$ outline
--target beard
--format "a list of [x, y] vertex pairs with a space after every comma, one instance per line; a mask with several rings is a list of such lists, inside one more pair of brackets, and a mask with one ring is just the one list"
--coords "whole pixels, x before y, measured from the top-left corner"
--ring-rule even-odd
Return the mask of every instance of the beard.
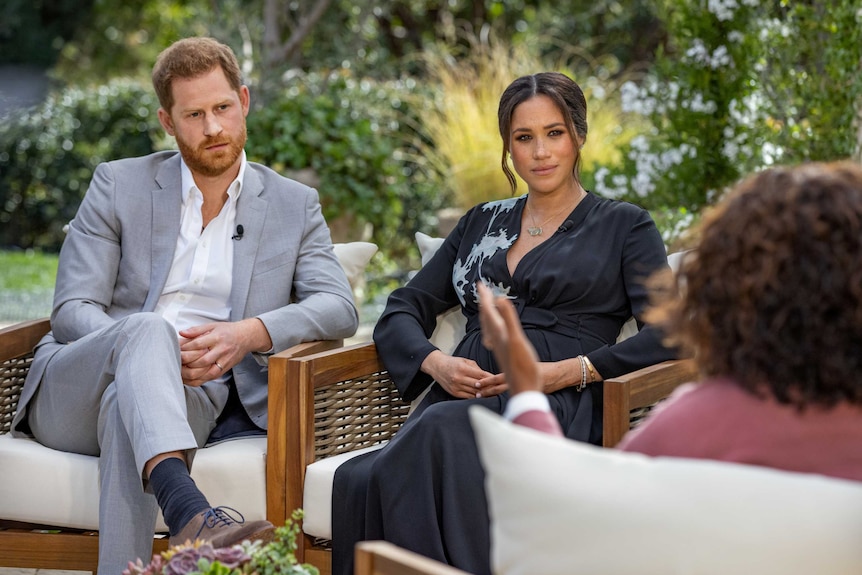
[[[183, 159], [192, 171], [208, 177], [216, 177], [223, 174], [234, 165], [241, 154], [247, 139], [247, 130], [243, 122], [242, 131], [236, 139], [230, 137], [223, 134], [216, 138], [209, 138], [200, 145], [196, 147], [176, 135], [176, 141]], [[228, 144], [227, 149], [216, 152], [209, 151], [205, 148], [219, 144]]]

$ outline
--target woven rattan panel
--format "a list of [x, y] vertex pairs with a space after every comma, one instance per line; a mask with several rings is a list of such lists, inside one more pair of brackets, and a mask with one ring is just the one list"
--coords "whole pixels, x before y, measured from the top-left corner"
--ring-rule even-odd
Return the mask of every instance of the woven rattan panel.
[[12, 419], [15, 413], [23, 384], [33, 356], [32, 353], [21, 357], [5, 361], [0, 366], [0, 434], [5, 434], [9, 432]]
[[407, 417], [409, 405], [401, 399], [387, 372], [379, 372], [360, 379], [348, 380], [315, 390], [314, 402], [315, 408], [314, 439], [315, 459], [319, 460], [324, 458], [376, 444], [389, 439], [397, 430]]
[[[391, 438], [407, 417], [410, 404], [404, 403], [386, 371], [370, 375], [362, 379], [347, 380], [315, 390], [314, 402], [315, 408], [314, 439], [315, 459], [317, 460], [380, 443]], [[640, 424], [657, 404], [630, 410], [630, 429]]]
[[633, 429], [642, 423], [647, 417], [650, 413], [660, 402], [655, 403], [644, 407], [633, 409], [630, 412], [630, 429]]

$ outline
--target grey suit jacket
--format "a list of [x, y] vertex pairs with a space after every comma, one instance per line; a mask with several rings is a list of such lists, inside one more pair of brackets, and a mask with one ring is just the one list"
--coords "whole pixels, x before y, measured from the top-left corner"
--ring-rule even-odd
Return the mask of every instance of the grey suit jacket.
[[[12, 426], [13, 430], [23, 419], [27, 405], [39, 385], [48, 361], [61, 347], [133, 313], [154, 311], [167, 279], [180, 228], [182, 194], [179, 152], [161, 152], [142, 157], [99, 164], [61, 250], [51, 321], [52, 331], [39, 343]], [[269, 331], [275, 353], [303, 341], [350, 337], [359, 323], [348, 281], [333, 251], [330, 236], [315, 190], [286, 178], [261, 165], [249, 162], [237, 206], [236, 222], [244, 227], [243, 239], [234, 243], [233, 281], [230, 299], [232, 321], [258, 316]], [[267, 428], [267, 370], [250, 354], [232, 369], [239, 395], [253, 421], [262, 428]]]

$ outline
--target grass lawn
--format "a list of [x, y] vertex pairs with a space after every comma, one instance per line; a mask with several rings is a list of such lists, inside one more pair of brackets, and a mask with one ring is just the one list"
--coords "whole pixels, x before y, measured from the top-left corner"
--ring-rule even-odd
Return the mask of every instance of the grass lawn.
[[0, 251], [0, 290], [16, 290], [53, 289], [56, 277], [58, 254], [47, 254], [39, 252], [17, 250], [19, 251]]
[[58, 255], [29, 251], [0, 251], [0, 323], [5, 324], [50, 315], [52, 298], [57, 269]]

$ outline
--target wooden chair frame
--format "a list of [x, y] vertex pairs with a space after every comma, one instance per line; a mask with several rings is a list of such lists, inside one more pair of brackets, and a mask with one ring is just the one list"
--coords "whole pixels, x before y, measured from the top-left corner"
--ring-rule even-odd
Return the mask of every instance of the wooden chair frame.
[[[406, 418], [409, 406], [401, 400], [378, 355], [374, 342], [355, 345], [278, 361], [278, 367], [270, 362], [271, 378], [276, 368], [280, 378], [291, 383], [277, 393], [287, 393], [287, 398], [276, 403], [292, 410], [290, 416], [277, 418], [291, 422], [291, 431], [286, 437], [291, 474], [286, 481], [287, 509], [303, 507], [303, 493], [306, 467], [318, 460], [389, 440]], [[697, 375], [693, 360], [677, 360], [656, 365], [604, 382], [604, 447], [615, 446], [625, 433], [642, 418], [653, 405], [682, 383], [694, 380]], [[331, 572], [331, 550], [325, 545], [304, 534], [297, 552], [297, 559], [314, 564], [325, 574]]]
[[469, 575], [464, 571], [447, 565], [384, 541], [365, 541], [357, 544], [355, 555], [355, 575]]
[[[59, 529], [55, 527], [14, 522], [0, 518], [0, 567], [78, 570], [96, 572], [98, 560], [98, 533], [93, 531], [76, 531]], [[291, 465], [285, 439], [291, 432], [287, 421], [279, 418], [291, 416], [292, 410], [282, 403], [288, 399], [285, 390], [289, 387], [279, 366], [284, 366], [289, 358], [339, 347], [344, 343], [340, 340], [310, 342], [300, 344], [271, 357], [271, 364], [277, 368], [269, 371], [269, 430], [267, 437], [266, 483], [267, 487], [266, 504], [267, 519], [277, 526], [283, 525], [294, 509], [290, 504], [294, 498], [287, 485]], [[24, 380], [32, 358], [33, 348], [51, 327], [47, 318], [20, 323], [0, 330], [0, 434], [8, 433]], [[154, 540], [154, 553], [167, 548], [167, 538]]]

